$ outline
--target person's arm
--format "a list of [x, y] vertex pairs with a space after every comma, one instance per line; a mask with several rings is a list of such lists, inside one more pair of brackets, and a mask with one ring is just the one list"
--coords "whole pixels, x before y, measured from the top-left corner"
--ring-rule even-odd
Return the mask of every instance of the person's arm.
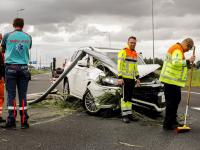
[[2, 43], [0, 49], [1, 52], [4, 53], [5, 53], [6, 45], [7, 40], [8, 36], [8, 34], [5, 34], [2, 39]]
[[0, 47], [0, 51], [1, 53], [5, 53], [5, 48], [1, 46]]
[[136, 67], [135, 74], [137, 81], [137, 86], [141, 85], [140, 84], [139, 74], [138, 69], [138, 63], [137, 61], [135, 65], [136, 65], [135, 69]]
[[123, 50], [121, 50], [118, 54], [118, 84], [121, 85], [123, 84], [122, 73], [122, 66], [124, 61], [124, 57]]
[[181, 51], [177, 49], [177, 50], [174, 51], [172, 55], [172, 64], [176, 67], [186, 67], [187, 65], [186, 59], [183, 59], [183, 55]]

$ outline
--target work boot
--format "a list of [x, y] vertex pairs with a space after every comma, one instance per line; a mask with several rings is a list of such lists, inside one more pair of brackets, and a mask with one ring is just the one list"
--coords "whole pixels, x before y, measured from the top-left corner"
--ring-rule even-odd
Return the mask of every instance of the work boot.
[[29, 124], [26, 122], [22, 123], [21, 124], [21, 129], [25, 129], [29, 128]]
[[181, 127], [178, 125], [175, 125], [171, 126], [163, 126], [163, 129], [166, 130], [174, 130], [178, 127]]
[[5, 120], [4, 120], [1, 116], [0, 119], [0, 123], [5, 122], [7, 121]]
[[139, 121], [139, 119], [135, 117], [132, 116], [134, 115], [128, 115], [128, 119], [131, 121]]
[[179, 123], [176, 119], [175, 122], [172, 124], [180, 126], [184, 126], [184, 124]]
[[122, 116], [122, 122], [126, 123], [130, 123], [130, 119], [129, 121], [128, 116]]
[[11, 129], [16, 130], [16, 126], [15, 122], [12, 122], [8, 123], [8, 122], [4, 125], [0, 126], [2, 128], [7, 129]]

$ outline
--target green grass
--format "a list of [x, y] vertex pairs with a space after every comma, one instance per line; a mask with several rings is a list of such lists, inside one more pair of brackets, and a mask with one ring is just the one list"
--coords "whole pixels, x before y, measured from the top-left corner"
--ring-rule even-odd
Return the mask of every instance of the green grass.
[[39, 74], [48, 73], [51, 71], [39, 70], [31, 69], [31, 76]]
[[67, 96], [69, 97], [68, 99], [70, 100], [66, 101], [62, 100], [63, 99], [53, 100], [44, 100], [40, 102], [36, 103], [33, 104], [28, 106], [29, 109], [38, 108], [42, 108], [57, 109], [59, 110], [64, 109], [75, 111], [78, 111], [79, 112], [84, 110], [82, 106], [82, 104], [79, 99], [75, 98], [72, 96]]
[[[200, 70], [199, 70], [195, 68], [193, 70], [192, 77], [192, 81], [191, 86], [198, 87], [200, 87]], [[190, 79], [191, 69], [188, 69], [187, 71], [187, 75], [186, 86], [189, 86]], [[160, 74], [161, 70], [156, 70], [156, 72]]]

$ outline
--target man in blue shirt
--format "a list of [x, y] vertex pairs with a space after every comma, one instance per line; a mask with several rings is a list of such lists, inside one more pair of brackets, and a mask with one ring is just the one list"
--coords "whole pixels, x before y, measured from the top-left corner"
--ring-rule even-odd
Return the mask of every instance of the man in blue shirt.
[[15, 18], [13, 22], [14, 31], [9, 33], [6, 33], [3, 37], [1, 46], [0, 51], [5, 52], [6, 74], [5, 84], [7, 93], [7, 97], [8, 113], [7, 123], [0, 127], [7, 129], [16, 129], [16, 125], [15, 122], [17, 114], [16, 108], [16, 85], [18, 89], [19, 101], [19, 110], [21, 118], [21, 129], [25, 129], [29, 127], [28, 120], [29, 117], [27, 113], [27, 101], [26, 97], [29, 78], [28, 70], [29, 54], [29, 49], [31, 48], [32, 44], [32, 40], [31, 36], [24, 32], [22, 30], [24, 26], [24, 20], [21, 18]]

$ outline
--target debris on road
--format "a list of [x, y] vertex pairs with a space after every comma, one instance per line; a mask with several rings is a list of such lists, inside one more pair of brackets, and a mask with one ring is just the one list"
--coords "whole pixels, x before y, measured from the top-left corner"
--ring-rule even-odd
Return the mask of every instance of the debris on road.
[[[127, 143], [120, 142], [121, 145], [133, 147], [146, 147], [144, 146], [132, 145]], [[118, 143], [117, 145], [119, 145]]]

